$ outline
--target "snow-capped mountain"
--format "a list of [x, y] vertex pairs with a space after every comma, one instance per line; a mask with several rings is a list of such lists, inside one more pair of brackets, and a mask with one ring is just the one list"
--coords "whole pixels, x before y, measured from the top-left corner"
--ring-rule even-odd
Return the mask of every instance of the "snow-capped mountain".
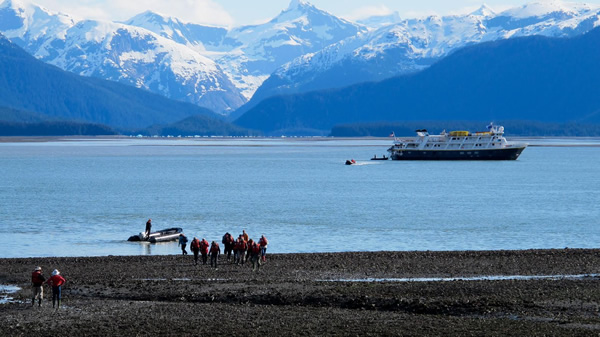
[[118, 23], [87, 20], [76, 22], [65, 15], [53, 13], [43, 8], [17, 0], [7, 0], [0, 5], [0, 30], [10, 39], [24, 48], [39, 59], [69, 71], [86, 76], [92, 76], [130, 84], [174, 99], [193, 103], [221, 113], [227, 113], [241, 106], [246, 100], [214, 61], [200, 54], [190, 47], [154, 33], [144, 28]]
[[190, 46], [200, 53], [214, 60], [225, 72], [248, 99], [269, 75], [280, 66], [304, 54], [318, 51], [331, 44], [367, 31], [366, 27], [340, 19], [329, 13], [318, 9], [304, 0], [292, 0], [287, 8], [276, 17], [264, 24], [245, 26], [232, 29], [225, 34], [218, 28], [181, 23], [178, 19], [164, 17], [152, 12], [143, 13], [127, 21], [127, 24], [145, 28], [157, 34]]
[[187, 45], [201, 51], [214, 49], [221, 44], [228, 31], [226, 28], [208, 26], [182, 22], [178, 19], [173, 17], [166, 17], [151, 11], [146, 11], [128, 20], [124, 23], [128, 25], [144, 28], [166, 38], [181, 44]]
[[238, 110], [237, 115], [269, 95], [338, 87], [361, 82], [378, 80], [424, 69], [458, 48], [475, 43], [528, 35], [571, 36], [586, 32], [599, 24], [600, 10], [597, 6], [559, 2], [531, 3], [499, 13], [486, 6], [469, 14], [449, 16], [433, 16], [415, 19], [401, 19], [397, 13], [389, 16], [366, 19], [358, 23], [349, 22], [317, 8], [305, 0], [293, 0], [278, 16], [263, 24], [228, 29], [183, 22], [178, 19], [147, 11], [121, 23], [86, 20], [77, 21], [67, 15], [53, 12], [24, 0], [4, 0], [0, 5], [0, 32], [38, 58], [68, 71], [134, 85], [172, 98], [196, 104], [226, 115], [243, 105], [252, 97], [251, 103]]
[[471, 44], [521, 36], [540, 35], [557, 37], [577, 35], [586, 32], [600, 24], [600, 6], [559, 2], [547, 3], [531, 3], [496, 14], [492, 9], [486, 6], [466, 15], [444, 16], [432, 16], [420, 19], [406, 19], [345, 40], [327, 47], [318, 52], [304, 55], [276, 70], [257, 92], [253, 101], [276, 94], [307, 91], [335, 86], [340, 87], [360, 82], [379, 80], [393, 76], [417, 71], [425, 68], [458, 48]]

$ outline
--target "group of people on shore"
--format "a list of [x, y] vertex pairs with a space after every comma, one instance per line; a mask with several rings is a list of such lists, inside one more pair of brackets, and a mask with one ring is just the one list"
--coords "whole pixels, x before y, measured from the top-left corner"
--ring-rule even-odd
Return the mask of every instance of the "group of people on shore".
[[52, 289], [52, 307], [60, 308], [62, 287], [66, 282], [65, 278], [61, 275], [59, 270], [54, 269], [50, 278], [46, 279], [43, 275], [41, 266], [39, 266], [34, 269], [32, 273], [32, 306], [34, 306], [37, 299], [38, 301], [38, 306], [42, 307], [43, 292], [43, 288], [44, 284], [50, 285]]
[[[228, 231], [222, 238], [221, 242], [224, 246], [224, 254], [229, 262], [233, 253], [233, 262], [237, 265], [242, 265], [249, 260], [252, 263], [253, 271], [259, 270], [261, 265], [266, 262], [266, 253], [268, 241], [263, 234], [258, 241], [251, 239], [244, 229], [236, 240]], [[210, 243], [203, 237], [201, 241], [195, 236], [190, 244], [190, 248], [193, 252], [195, 265], [197, 265], [200, 255], [202, 258], [202, 263], [207, 264], [208, 257], [210, 256], [210, 263], [211, 267], [218, 268], [218, 261], [221, 254], [221, 247], [215, 240]], [[188, 240], [184, 233], [179, 235], [179, 246], [181, 246], [182, 255], [187, 255], [186, 247]]]

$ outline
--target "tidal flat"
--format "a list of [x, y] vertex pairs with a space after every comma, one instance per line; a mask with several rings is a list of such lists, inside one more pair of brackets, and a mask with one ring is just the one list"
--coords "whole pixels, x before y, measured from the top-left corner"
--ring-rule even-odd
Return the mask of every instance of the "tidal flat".
[[[250, 264], [235, 265], [222, 256], [217, 270], [207, 265], [195, 265], [190, 255], [18, 258], [0, 259], [0, 284], [21, 287], [9, 303], [0, 305], [0, 336], [47, 336], [60, 334], [76, 336], [215, 335], [245, 336], [249, 333], [267, 336], [361, 335], [446, 336], [597, 336], [600, 331], [599, 305], [600, 301], [600, 249], [551, 249], [545, 250], [363, 252], [293, 254], [268, 254], [266, 263], [257, 271], [253, 271]], [[43, 307], [31, 306], [29, 281], [31, 272], [39, 264], [47, 277], [56, 267], [66, 279], [61, 309], [53, 309], [50, 300], [50, 289], [46, 288]]]

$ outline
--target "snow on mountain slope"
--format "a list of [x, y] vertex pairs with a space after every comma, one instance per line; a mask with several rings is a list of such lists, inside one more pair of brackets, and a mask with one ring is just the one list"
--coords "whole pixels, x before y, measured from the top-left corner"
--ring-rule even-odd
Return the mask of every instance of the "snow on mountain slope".
[[157, 13], [150, 11], [146, 11], [126, 21], [125, 24], [144, 28], [166, 38], [174, 41], [178, 43], [187, 45], [199, 51], [205, 51], [209, 49], [213, 49], [221, 43], [227, 33], [227, 28], [207, 26], [190, 23], [185, 23], [176, 18], [163, 16]]
[[338, 18], [317, 8], [303, 0], [292, 0], [289, 6], [276, 17], [267, 23], [235, 28], [229, 31], [219, 28], [183, 23], [175, 18], [168, 18], [152, 12], [146, 12], [136, 16], [126, 22], [126, 24], [145, 28], [157, 34], [188, 46], [205, 56], [215, 60], [248, 100], [269, 75], [280, 66], [304, 54], [317, 51], [331, 44], [365, 31], [365, 27]]
[[45, 42], [56, 39], [63, 39], [67, 29], [73, 26], [75, 22], [72, 18], [67, 15], [60, 13], [53, 13], [46, 9], [20, 0], [6, 0], [0, 4], [0, 31], [8, 38], [19, 45], [29, 50], [40, 48], [44, 50], [41, 54], [47, 54], [51, 53], [47, 46], [42, 46]]
[[72, 72], [131, 84], [175, 99], [191, 102], [227, 115], [252, 97], [253, 101], [278, 93], [287, 93], [343, 86], [360, 82], [378, 80], [423, 69], [460, 47], [475, 43], [528, 35], [570, 36], [586, 32], [599, 24], [600, 6], [554, 1], [528, 4], [499, 13], [486, 6], [466, 15], [440, 16], [412, 19], [401, 19], [398, 14], [362, 20], [362, 24], [349, 22], [317, 8], [305, 0], [293, 0], [278, 16], [263, 24], [239, 27], [230, 30], [185, 22], [149, 11], [137, 15], [123, 23], [91, 21], [76, 21], [64, 14], [55, 13], [24, 0], [4, 0], [0, 5], [0, 32], [40, 59]]
[[560, 2], [532, 3], [496, 14], [492, 9], [486, 6], [466, 15], [440, 16], [435, 15], [420, 19], [406, 19], [348, 39], [327, 47], [320, 51], [304, 55], [278, 68], [256, 93], [263, 98], [275, 94], [314, 90], [322, 88], [323, 79], [332, 76], [342, 68], [348, 73], [362, 75], [353, 77], [339, 78], [337, 82], [338, 87], [360, 82], [378, 80], [423, 69], [456, 49], [470, 44], [520, 36], [540, 35], [551, 36], [572, 36], [586, 32], [600, 24], [600, 6]]
[[324, 11], [318, 9], [306, 1], [298, 0], [292, 0], [288, 8], [284, 10], [276, 17], [265, 24], [239, 27], [231, 30], [227, 35], [219, 50], [227, 53], [216, 60], [231, 77], [238, 87], [244, 88], [245, 97], [250, 98], [256, 89], [275, 69], [299, 56], [317, 51], [332, 44], [366, 31], [365, 27], [336, 17]]
[[119, 23], [85, 20], [76, 23], [67, 16], [52, 13], [38, 6], [15, 0], [6, 0], [0, 7], [0, 30], [35, 56], [60, 68], [86, 76], [93, 76], [129, 84], [175, 99], [193, 103], [226, 114], [242, 105], [246, 100], [213, 60], [201, 55], [190, 47], [142, 28]]

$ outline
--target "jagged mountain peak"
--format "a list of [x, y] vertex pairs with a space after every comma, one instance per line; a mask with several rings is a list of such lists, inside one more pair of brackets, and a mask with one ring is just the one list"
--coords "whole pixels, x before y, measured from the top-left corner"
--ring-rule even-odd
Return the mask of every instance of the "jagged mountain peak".
[[183, 24], [178, 18], [161, 14], [157, 12], [151, 10], [147, 10], [134, 16], [128, 20], [123, 23], [130, 24], [128, 25], [140, 26], [140, 23], [151, 23], [159, 25]]
[[469, 15], [474, 16], [491, 17], [496, 15], [496, 12], [486, 4], [484, 4], [476, 10], [470, 13], [469, 14]]
[[308, 1], [304, 0], [291, 0], [289, 5], [288, 6], [287, 10], [290, 10], [304, 7], [308, 6], [312, 6]]
[[271, 23], [284, 22], [295, 21], [300, 19], [315, 20], [313, 19], [319, 20], [324, 17], [329, 18], [334, 18], [335, 20], [346, 21], [316, 7], [308, 1], [302, 0], [292, 0], [289, 5], [287, 9], [283, 10], [279, 15], [271, 20]]
[[5, 0], [0, 3], [0, 9], [5, 8], [13, 8], [13, 9], [30, 7], [33, 6], [31, 2], [22, 0]]
[[41, 15], [47, 17], [53, 16], [64, 17], [62, 18], [68, 17], [72, 22], [72, 20], [68, 15], [61, 13], [52, 11], [44, 7], [27, 0], [5, 0], [0, 3], [0, 10], [12, 9], [17, 14], [22, 17], [30, 17], [34, 15]]

